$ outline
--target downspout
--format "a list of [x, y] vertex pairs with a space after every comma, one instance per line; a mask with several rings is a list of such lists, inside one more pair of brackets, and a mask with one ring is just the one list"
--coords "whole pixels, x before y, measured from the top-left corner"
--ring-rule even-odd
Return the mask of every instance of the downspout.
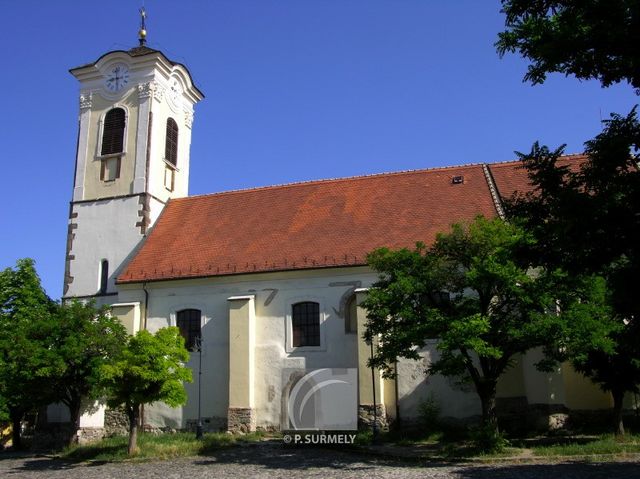
[[396, 429], [401, 429], [400, 405], [399, 402], [399, 378], [398, 373], [397, 360], [394, 364], [394, 371], [395, 379], [394, 384], [395, 388], [395, 398], [396, 420]]
[[149, 294], [147, 289], [146, 288], [146, 282], [143, 282], [142, 287], [145, 296], [144, 309], [143, 326], [142, 330], [147, 330], [148, 307], [149, 301]]
[[[145, 296], [144, 309], [143, 326], [142, 330], [147, 330], [148, 307], [149, 303], [149, 293], [146, 287], [146, 282], [142, 282], [142, 287]], [[144, 432], [145, 416], [145, 409], [143, 403], [140, 408], [140, 427], [143, 433]]]

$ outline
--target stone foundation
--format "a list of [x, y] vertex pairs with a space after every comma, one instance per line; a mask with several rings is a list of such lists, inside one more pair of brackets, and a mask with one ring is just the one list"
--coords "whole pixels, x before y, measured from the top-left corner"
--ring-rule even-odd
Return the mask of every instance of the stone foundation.
[[105, 436], [114, 436], [127, 435], [129, 431], [129, 422], [125, 411], [121, 409], [106, 409], [105, 411], [104, 424]]
[[31, 447], [35, 450], [56, 450], [64, 448], [70, 441], [75, 432], [76, 432], [70, 423], [48, 423], [38, 427], [33, 434], [31, 443]]
[[256, 431], [256, 419], [255, 410], [250, 408], [228, 408], [227, 429], [228, 431], [234, 433], [246, 433]]
[[384, 404], [377, 404], [375, 407], [375, 417], [374, 414], [374, 405], [359, 405], [358, 410], [358, 429], [371, 429], [375, 419], [378, 430], [385, 431], [389, 429], [389, 424]]
[[[227, 430], [227, 419], [219, 417], [202, 417], [202, 424], [203, 432], [207, 433], [210, 432], [222, 432]], [[195, 433], [197, 428], [198, 419], [188, 419], [186, 422], [186, 430], [190, 431]]]
[[80, 428], [77, 432], [78, 444], [87, 444], [101, 440], [105, 437], [105, 428]]

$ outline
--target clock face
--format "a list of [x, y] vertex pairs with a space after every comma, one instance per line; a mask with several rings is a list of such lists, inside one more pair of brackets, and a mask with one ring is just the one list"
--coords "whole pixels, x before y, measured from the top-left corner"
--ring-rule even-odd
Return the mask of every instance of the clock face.
[[128, 85], [129, 81], [129, 70], [127, 66], [123, 64], [117, 64], [109, 69], [105, 81], [105, 85], [108, 91], [112, 92], [116, 92], [120, 91]]
[[175, 78], [170, 82], [169, 93], [169, 97], [173, 103], [177, 106], [181, 97], [182, 93], [182, 88], [180, 82]]

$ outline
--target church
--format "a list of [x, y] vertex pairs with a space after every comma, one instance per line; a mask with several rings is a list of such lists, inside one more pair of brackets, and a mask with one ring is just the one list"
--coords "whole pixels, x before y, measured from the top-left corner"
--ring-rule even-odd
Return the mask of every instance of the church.
[[[143, 425], [151, 429], [192, 429], [200, 414], [205, 431], [281, 430], [286, 427], [287, 391], [292, 372], [328, 368], [356, 370], [356, 409], [360, 423], [369, 424], [374, 417], [383, 424], [415, 421], [425, 399], [436, 401], [444, 417], [463, 420], [481, 413], [477, 395], [442, 377], [424, 373], [437, 352], [435, 342], [424, 345], [420, 361], [399, 360], [396, 380], [388, 380], [366, 366], [371, 347], [361, 339], [367, 313], [359, 305], [377, 276], [366, 264], [366, 254], [377, 247], [413, 247], [418, 240], [428, 244], [454, 223], [469, 221], [478, 215], [502, 217], [502, 200], [529, 187], [526, 174], [517, 162], [467, 165], [306, 182], [192, 196], [188, 195], [191, 137], [194, 126], [194, 106], [204, 98], [186, 66], [169, 59], [160, 51], [147, 47], [142, 29], [139, 47], [109, 52], [92, 62], [69, 70], [79, 83], [79, 126], [73, 193], [69, 211], [63, 299], [93, 300], [110, 306], [132, 335], [143, 328], [152, 332], [166, 326], [178, 326], [189, 350], [194, 382], [186, 385], [189, 399], [185, 406], [173, 409], [158, 403], [144, 408]], [[501, 410], [541, 411], [546, 422], [554, 415], [612, 407], [610, 398], [565, 364], [552, 373], [539, 373], [533, 366], [540, 358], [540, 350], [525, 353], [500, 381], [497, 401]], [[80, 421], [86, 436], [109, 428], [110, 412], [99, 406], [88, 411]], [[50, 408], [49, 421], [65, 421], [64, 412]], [[580, 155], [566, 159], [580, 162]]]

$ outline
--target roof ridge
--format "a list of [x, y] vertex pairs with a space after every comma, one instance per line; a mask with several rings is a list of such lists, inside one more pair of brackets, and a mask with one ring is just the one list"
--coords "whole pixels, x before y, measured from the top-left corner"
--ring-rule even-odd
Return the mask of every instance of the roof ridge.
[[[509, 165], [510, 164], [518, 163], [521, 161], [517, 159], [515, 160], [506, 160], [487, 163], [482, 163], [487, 165], [488, 167]], [[574, 158], [587, 157], [586, 153], [570, 153], [568, 154], [564, 154], [559, 157], [561, 159], [570, 159]]]
[[[506, 160], [502, 161], [488, 163], [484, 162], [477, 162], [428, 168], [423, 168], [384, 172], [333, 178], [305, 180], [263, 186], [233, 189], [224, 191], [191, 195], [181, 198], [176, 198], [173, 200], [188, 200], [192, 198], [199, 198], [231, 194], [259, 191], [280, 189], [305, 185], [320, 184], [348, 181], [368, 179], [387, 176], [396, 176], [417, 173], [432, 172], [479, 166], [487, 165], [491, 167], [495, 165], [504, 165], [517, 163], [521, 160]], [[562, 158], [584, 156], [584, 153], [571, 153], [573, 154], [562, 155]]]
[[486, 163], [478, 162], [476, 163], [471, 163], [430, 168], [414, 169], [386, 172], [374, 173], [362, 175], [356, 175], [344, 177], [307, 180], [296, 181], [288, 183], [245, 188], [241, 188], [218, 192], [206, 193], [179, 198], [174, 198], [174, 200], [187, 200], [193, 198], [198, 198], [239, 193], [277, 189], [314, 184], [320, 184], [369, 179], [378, 177], [397, 176], [416, 173], [433, 172], [445, 170], [450, 170], [458, 168], [476, 167], [480, 167]]

